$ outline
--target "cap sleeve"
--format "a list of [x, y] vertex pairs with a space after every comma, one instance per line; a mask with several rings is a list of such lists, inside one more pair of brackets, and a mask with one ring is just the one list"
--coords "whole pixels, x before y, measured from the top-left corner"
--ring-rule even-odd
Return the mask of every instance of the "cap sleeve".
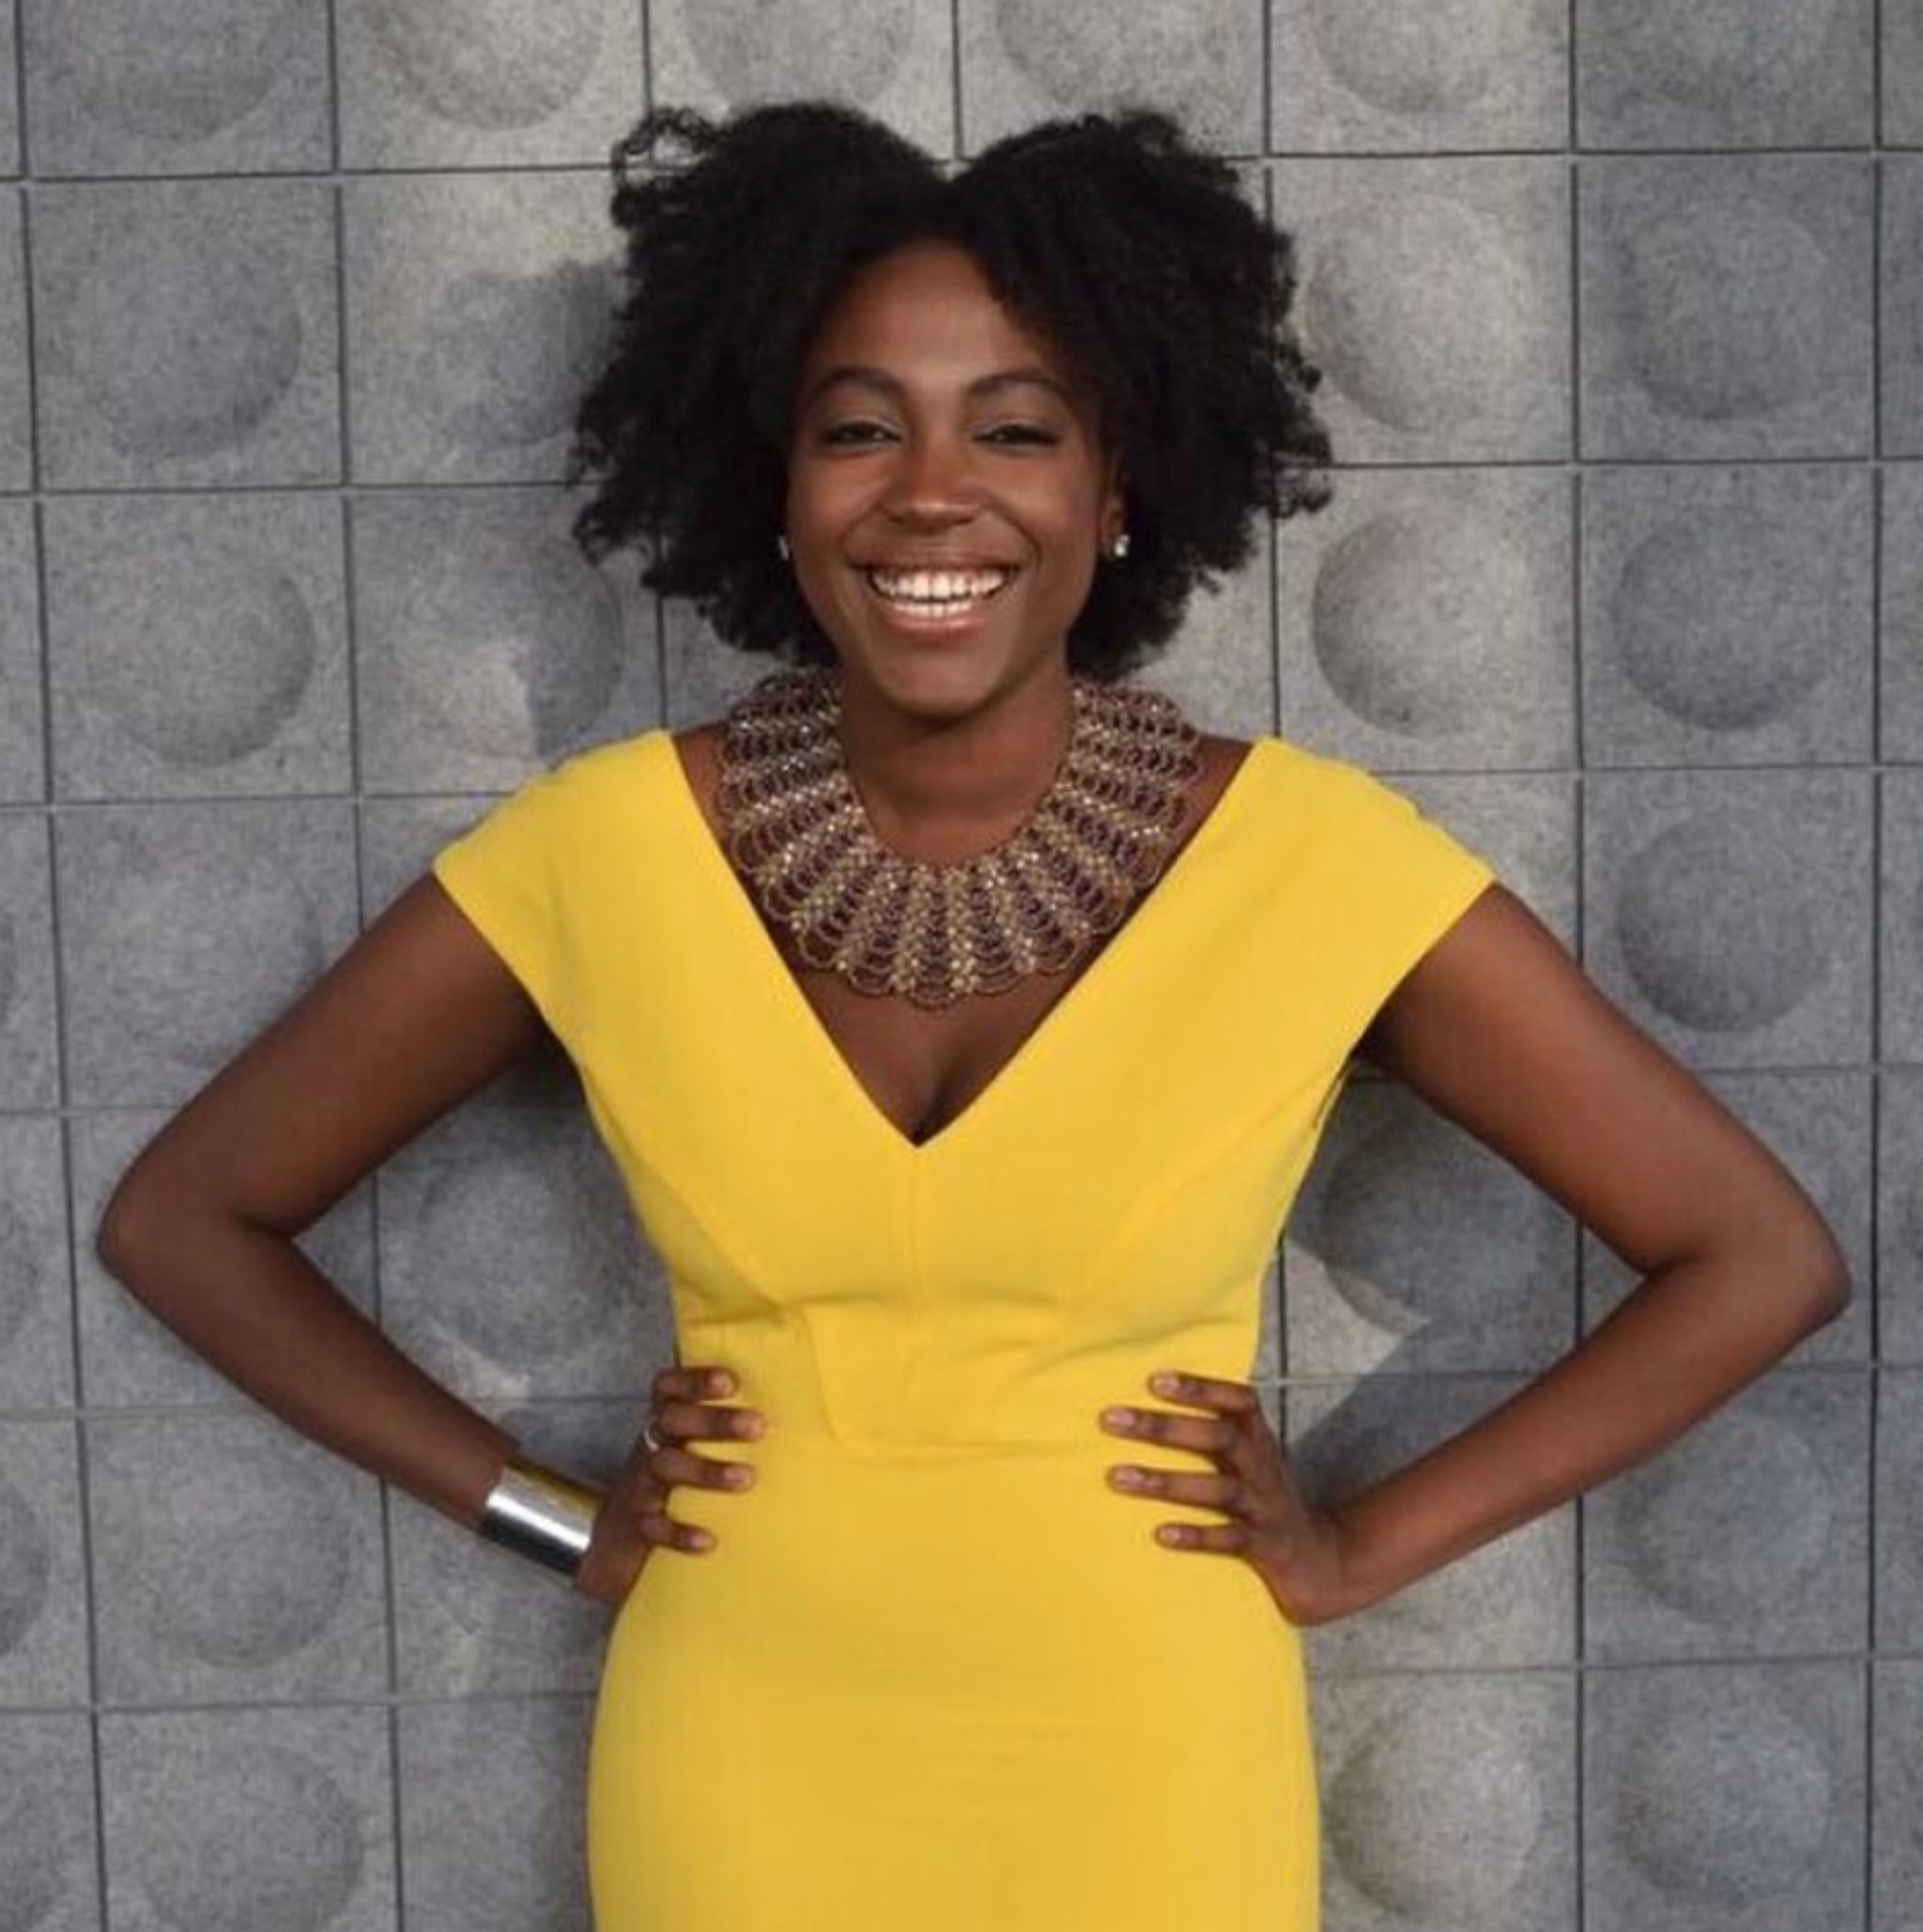
[[532, 779], [488, 809], [475, 824], [434, 853], [430, 871], [531, 998], [556, 1036], [571, 1047], [575, 1035], [568, 970], [569, 892], [566, 874], [569, 852], [579, 852], [579, 786], [564, 764]]

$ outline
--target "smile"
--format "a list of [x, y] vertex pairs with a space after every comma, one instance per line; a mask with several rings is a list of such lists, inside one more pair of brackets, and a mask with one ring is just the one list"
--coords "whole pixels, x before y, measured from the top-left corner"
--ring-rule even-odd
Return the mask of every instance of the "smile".
[[963, 570], [892, 570], [870, 568], [862, 573], [881, 600], [901, 613], [923, 617], [953, 617], [972, 612], [1000, 592], [1017, 573], [1011, 568], [998, 567]]

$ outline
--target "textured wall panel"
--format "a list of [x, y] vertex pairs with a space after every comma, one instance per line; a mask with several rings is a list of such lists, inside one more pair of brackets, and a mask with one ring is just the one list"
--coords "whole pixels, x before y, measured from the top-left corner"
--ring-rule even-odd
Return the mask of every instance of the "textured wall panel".
[[18, 490], [31, 486], [33, 454], [30, 420], [26, 274], [23, 235], [22, 199], [17, 190], [0, 190], [0, 489]]
[[331, 151], [331, 85], [327, 8], [303, 0], [23, 0], [34, 166], [40, 175], [257, 173], [327, 169]]
[[1576, 1236], [1567, 1216], [1486, 1149], [1387, 1081], [1351, 1085], [1339, 1107], [1291, 1217], [1288, 1241], [1287, 1361], [1296, 1375], [1361, 1375], [1375, 1371], [1525, 1370], [1543, 1366], [1571, 1344], [1576, 1327]]
[[1585, 828], [1586, 962], [1606, 990], [1664, 1043], [1697, 1064], [1711, 1066], [1836, 1065], [1866, 1059], [1869, 1047], [1871, 793], [1867, 774], [1808, 772], [1679, 772], [1592, 778], [1587, 788]]
[[1577, 859], [1576, 784], [1569, 775], [1497, 774], [1483, 776], [1450, 775], [1398, 778], [1397, 785], [1419, 807], [1491, 863], [1502, 886], [1523, 900], [1571, 952], [1575, 951]]
[[1879, 910], [1882, 944], [1879, 1050], [1884, 1058], [1910, 1064], [1923, 1063], [1923, 769], [1892, 769], [1881, 780], [1882, 840]]
[[1890, 156], [1884, 161], [1881, 284], [1883, 298], [1881, 452], [1894, 456], [1923, 456], [1923, 155]]
[[13, 11], [0, 9], [0, 175], [14, 175], [20, 171], [22, 161], [18, 105], [19, 79], [16, 20]]
[[69, 1020], [69, 1079], [71, 1096], [85, 1105], [178, 1103], [280, 1012], [349, 942], [354, 917], [352, 828], [348, 806], [323, 800], [103, 808], [68, 814], [57, 822], [56, 854], [63, 915], [63, 989]]
[[34, 267], [41, 460], [46, 482], [60, 487], [320, 483], [339, 477], [340, 434], [332, 193], [318, 182], [223, 181], [49, 188], [35, 199]]
[[55, 794], [63, 799], [351, 791], [341, 505], [327, 496], [301, 494], [55, 499], [44, 520]]
[[[1309, 1633], [1309, 1654], [1315, 1672], [1518, 1667], [1567, 1662], [1574, 1657], [1576, 1581], [1575, 1510], [1564, 1508], [1476, 1552], [1358, 1616], [1316, 1628]], [[1286, 1401], [1292, 1458], [1308, 1493], [1326, 1503], [1362, 1490], [1461, 1429], [1520, 1386], [1515, 1378], [1383, 1374], [1354, 1384], [1290, 1386]]]
[[1882, 0], [1883, 139], [1888, 142], [1911, 146], [1923, 143], [1923, 6], [1916, 0]]
[[1180, 8], [1064, 8], [1047, 0], [958, 0], [963, 138], [968, 153], [1034, 122], [1078, 111], [1145, 102], [1174, 113], [1204, 142], [1225, 152], [1244, 155], [1261, 152], [1263, 114], [1262, 0], [1189, 0]]
[[1827, 467], [1606, 469], [1590, 472], [1583, 488], [1584, 755], [1592, 765], [1862, 762], [1870, 755], [1874, 717], [1872, 555], [1875, 540], [1872, 479], [1865, 469]]
[[1580, 172], [1582, 452], [1596, 458], [1834, 456], [1868, 453], [1871, 437], [1871, 171], [1867, 159], [1804, 155], [1746, 158], [1694, 156], [1590, 161]]
[[1863, 1672], [1854, 1663], [1783, 1663], [1771, 1665], [1672, 1666], [1595, 1672], [1585, 1683], [1585, 1924], [1591, 1932], [1842, 1932], [1865, 1920], [1865, 1721]]
[[1546, 1932], [1576, 1924], [1575, 1692], [1563, 1676], [1441, 1676], [1323, 1683], [1315, 1696], [1325, 1797], [1325, 1892], [1331, 1925], [1355, 1932], [1405, 1932], [1405, 1927], [1475, 1927], [1477, 1932]]
[[1882, 603], [1880, 631], [1880, 743], [1885, 759], [1923, 761], [1923, 466], [1891, 465], [1882, 472]]
[[409, 492], [360, 497], [353, 508], [362, 779], [373, 790], [507, 789], [587, 744], [630, 734], [654, 722], [659, 711], [653, 599], [635, 587], [633, 564], [623, 558], [599, 572], [589, 566], [568, 534], [571, 503], [554, 490], [485, 491], [450, 495]]
[[1681, 1441], [1583, 1503], [1585, 1657], [1606, 1663], [1655, 1661], [1672, 1657], [1855, 1652], [1868, 1641], [1869, 1411], [1868, 1381], [1854, 1372], [1783, 1373], [1742, 1395]]
[[346, 259], [353, 476], [360, 482], [543, 481], [560, 476], [578, 393], [605, 357], [614, 292], [608, 271], [613, 250], [602, 176], [596, 171], [575, 174], [363, 178], [346, 187]]
[[89, 1695], [86, 1607], [83, 1573], [81, 1494], [75, 1432], [70, 1421], [0, 1422], [0, 1705], [55, 1707], [85, 1703]]
[[1872, 1667], [1875, 1801], [1871, 1822], [1872, 1862], [1872, 1924], [1878, 1927], [1902, 1927], [1915, 1922], [1915, 1901], [1923, 1895], [1923, 1663], [1893, 1660]]
[[1877, 1645], [1912, 1653], [1923, 1648], [1923, 1374], [1914, 1371], [1885, 1371], [1882, 1376], [1877, 1420], [1875, 1592]]
[[[1857, 1294], [1842, 1315], [1799, 1345], [1793, 1358], [1801, 1362], [1866, 1361], [1870, 1354], [1874, 1288], [1874, 1133], [1871, 1082], [1867, 1073], [1760, 1073], [1710, 1075], [1705, 1081], [1717, 1099], [1766, 1144], [1816, 1203], [1837, 1237]], [[1593, 1328], [1617, 1303], [1635, 1280], [1629, 1268], [1591, 1235], [1585, 1238], [1583, 1275], [1586, 1326]]]
[[1272, 170], [1274, 219], [1298, 236], [1301, 279], [1300, 321], [1305, 345], [1327, 377], [1318, 403], [1346, 461], [1555, 460], [1569, 452], [1569, 192], [1564, 163], [1533, 158], [1279, 162]]
[[400, 1714], [398, 1769], [401, 1802], [402, 1865], [410, 1928], [431, 1932], [589, 1932], [581, 1820], [588, 1712], [576, 1701], [526, 1700], [496, 1703], [479, 1700], [462, 1704], [404, 1707]]
[[1564, 0], [1432, 0], [1418, 8], [1397, 0], [1269, 0], [1272, 34], [1270, 145], [1280, 152], [1315, 152], [1560, 147], [1567, 132], [1568, 10]]
[[1249, 564], [1223, 579], [1215, 589], [1197, 592], [1180, 635], [1165, 654], [1144, 671], [1141, 682], [1174, 696], [1201, 729], [1245, 737], [1274, 731], [1277, 703], [1271, 584], [1273, 530], [1259, 530]]
[[774, 8], [763, 0], [652, 0], [650, 18], [653, 96], [658, 102], [697, 106], [711, 113], [777, 99], [827, 97], [861, 107], [935, 154], [951, 154], [955, 137], [952, 0], [869, 0], [854, 8], [835, 0], [789, 0]]
[[625, 1395], [633, 1391], [638, 1362], [671, 1359], [670, 1319], [657, 1259], [638, 1242], [618, 1174], [570, 1091], [535, 1104], [475, 1103], [436, 1127], [395, 1157], [382, 1175], [378, 1209], [384, 1321], [395, 1340], [428, 1369], [465, 1392], [511, 1399], [537, 1395]]
[[58, 1103], [52, 912], [45, 826], [38, 816], [10, 812], [0, 814], [0, 1093], [9, 1107], [51, 1107]]
[[68, 1266], [68, 1218], [59, 1125], [54, 1118], [0, 1117], [0, 1404], [32, 1410], [67, 1405], [73, 1397], [72, 1328]]
[[1313, 521], [1284, 526], [1278, 597], [1284, 734], [1382, 770], [1556, 768], [1572, 761], [1574, 735], [1571, 501], [1562, 473], [1522, 469], [1471, 473], [1443, 470], [1346, 473], [1339, 478], [1333, 502]]
[[337, 0], [343, 161], [349, 169], [601, 161], [617, 131], [638, 115], [642, 103], [641, 25], [638, 0], [546, 0], [537, 8], [514, 0]]
[[395, 1923], [391, 1771], [387, 1722], [379, 1710], [269, 1710], [106, 1715], [100, 1723], [100, 1778], [107, 1852], [107, 1890], [114, 1932], [390, 1932]]
[[[187, 1404], [243, 1405], [246, 1399], [108, 1275], [96, 1255], [94, 1235], [109, 1192], [140, 1150], [168, 1117], [166, 1111], [120, 1110], [78, 1115], [69, 1125], [69, 1183], [78, 1238], [72, 1261], [78, 1299], [77, 1325], [85, 1397], [90, 1408]], [[372, 1188], [364, 1184], [348, 1194], [300, 1237], [300, 1248], [356, 1305], [366, 1311], [373, 1307]]]
[[112, 1704], [238, 1703], [379, 1696], [389, 1678], [378, 1492], [370, 1479], [255, 1412], [94, 1417], [85, 1425], [100, 1694]]
[[[397, 1687], [405, 1696], [444, 1697], [482, 1694], [586, 1693], [595, 1688], [610, 1617], [607, 1609], [571, 1591], [554, 1576], [481, 1541], [423, 1505], [397, 1493], [393, 1498], [392, 1554]], [[632, 1446], [643, 1417], [631, 1396], [620, 1403], [519, 1404], [499, 1413], [499, 1419], [531, 1453], [596, 1482], [611, 1480]], [[671, 1359], [671, 1349], [629, 1364], [633, 1388], [637, 1390]]]
[[31, 505], [0, 500], [0, 802], [39, 802], [46, 790], [37, 544]]
[[1578, 130], [1583, 145], [1607, 147], [1828, 146], [1868, 144], [1874, 125], [1873, 0], [1576, 0], [1578, 57]]
[[0, 1894], [21, 1932], [101, 1932], [103, 1919], [99, 1889], [94, 1761], [89, 1722], [85, 1714], [0, 1715], [0, 1761], [8, 1774], [0, 1781]]
[[1876, 1297], [1880, 1351], [1885, 1361], [1923, 1365], [1923, 1073], [1914, 1069], [1885, 1072], [1879, 1083], [1880, 1136], [1877, 1175], [1877, 1266]]

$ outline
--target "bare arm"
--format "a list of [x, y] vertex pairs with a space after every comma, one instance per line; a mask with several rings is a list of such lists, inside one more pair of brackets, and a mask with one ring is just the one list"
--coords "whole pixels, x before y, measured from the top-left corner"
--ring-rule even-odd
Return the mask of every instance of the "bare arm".
[[1577, 1349], [1488, 1416], [1391, 1477], [1332, 1508], [1346, 1609], [1375, 1601], [1648, 1456], [1730, 1397], [1845, 1305], [1850, 1292], [1841, 1255], [1817, 1211], [1776, 1159], [1696, 1081], [1607, 1001], [1521, 903], [1498, 887], [1485, 895], [1398, 988], [1363, 1043], [1366, 1055], [1504, 1157], [1570, 1210], [1645, 1279]]
[[187, 1343], [287, 1422], [464, 1522], [474, 1522], [513, 1443], [504, 1432], [439, 1386], [396, 1348], [302, 1254], [293, 1239], [397, 1148], [531, 1048], [545, 1031], [538, 1011], [505, 967], [430, 875], [408, 889], [301, 998], [215, 1077], [149, 1142], [118, 1183], [95, 1234], [101, 1263]]

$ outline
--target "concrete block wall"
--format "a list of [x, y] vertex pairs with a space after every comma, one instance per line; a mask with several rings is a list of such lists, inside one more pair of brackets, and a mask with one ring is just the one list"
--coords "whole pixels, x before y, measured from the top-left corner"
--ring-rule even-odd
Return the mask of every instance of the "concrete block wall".
[[[1300, 237], [1304, 319], [1345, 466], [1336, 500], [1206, 603], [1160, 676], [1216, 728], [1279, 731], [1385, 772], [1490, 855], [1611, 991], [1767, 1137], [1830, 1212], [1857, 1272], [1856, 1304], [1777, 1376], [1659, 1462], [1355, 1621], [1315, 1635], [1331, 1932], [1911, 1932], [1923, 1922], [1923, 9], [1910, 0], [0, 0], [0, 1922], [18, 1932], [564, 1932], [586, 1925], [577, 1793], [600, 1616], [255, 1416], [102, 1279], [88, 1237], [104, 1191], [151, 1127], [308, 980], [490, 799], [585, 744], [707, 713], [744, 679], [687, 621], [572, 555], [558, 479], [573, 395], [601, 351], [609, 284], [602, 156], [642, 105], [835, 92], [951, 155], [1044, 115], [1130, 96], [1173, 105]], [[1260, 1379], [1316, 1483], [1366, 1480], [1499, 1399], [1608, 1311], [1623, 1269], [1494, 1161], [1384, 1083], [1360, 1081], [1334, 1122], [1269, 1285]], [[314, 1257], [432, 1367], [561, 1460], [606, 1466], [636, 1423], [636, 1391], [672, 1348], [660, 1285], [561, 1063], [547, 1057], [442, 1123], [311, 1232]]]

